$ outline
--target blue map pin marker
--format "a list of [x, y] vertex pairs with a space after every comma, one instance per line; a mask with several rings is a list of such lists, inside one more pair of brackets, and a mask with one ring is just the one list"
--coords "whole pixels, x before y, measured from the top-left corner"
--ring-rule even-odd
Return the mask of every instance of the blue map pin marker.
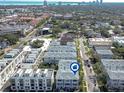
[[77, 71], [78, 71], [80, 67], [79, 63], [75, 62], [73, 62], [70, 66], [71, 71], [73, 71], [74, 75], [75, 75]]

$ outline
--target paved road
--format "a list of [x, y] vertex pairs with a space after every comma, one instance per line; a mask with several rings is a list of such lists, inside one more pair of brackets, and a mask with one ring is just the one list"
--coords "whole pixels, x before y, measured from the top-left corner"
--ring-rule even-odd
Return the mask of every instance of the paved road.
[[[79, 39], [80, 45], [80, 52], [82, 60], [82, 61], [84, 68], [84, 76], [85, 74], [84, 78], [86, 81], [88, 88], [88, 92], [100, 91], [98, 87], [98, 85], [95, 74], [92, 67], [91, 63], [88, 56], [86, 55], [86, 51], [83, 43], [83, 39], [81, 38]], [[87, 62], [87, 60], [88, 60], [88, 61]]]

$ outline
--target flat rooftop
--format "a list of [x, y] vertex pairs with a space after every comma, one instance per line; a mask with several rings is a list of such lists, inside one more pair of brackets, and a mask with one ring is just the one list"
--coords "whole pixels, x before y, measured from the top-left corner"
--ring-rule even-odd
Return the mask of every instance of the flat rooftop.
[[122, 59], [101, 59], [101, 62], [105, 69], [111, 71], [124, 71], [124, 60]]
[[107, 55], [113, 55], [112, 51], [110, 50], [97, 50], [95, 51], [99, 54], [104, 55], [106, 54]]
[[109, 38], [89, 38], [89, 41], [93, 41], [92, 42], [94, 41], [99, 42], [111, 42], [113, 41]]
[[119, 71], [107, 71], [109, 78], [113, 80], [124, 80], [124, 72], [119, 72], [121, 71], [117, 72]]
[[36, 69], [38, 70], [30, 69], [20, 69], [16, 72], [15, 72], [14, 76], [11, 78], [19, 78], [23, 77], [27, 78], [32, 77], [30, 78], [35, 77], [33, 78], [37, 77], [39, 77], [43, 78], [41, 77], [51, 78], [54, 73], [54, 70], [52, 69]]
[[60, 60], [58, 66], [59, 68], [56, 75], [56, 79], [60, 79], [69, 80], [69, 79], [72, 80], [78, 80], [79, 78], [79, 73], [77, 72], [74, 76], [74, 73], [70, 70], [70, 66], [73, 62], [77, 62], [77, 60]]
[[52, 58], [69, 58], [67, 57], [72, 58], [76, 58], [77, 56], [76, 52], [46, 52], [44, 56], [44, 58], [49, 58], [47, 57]]

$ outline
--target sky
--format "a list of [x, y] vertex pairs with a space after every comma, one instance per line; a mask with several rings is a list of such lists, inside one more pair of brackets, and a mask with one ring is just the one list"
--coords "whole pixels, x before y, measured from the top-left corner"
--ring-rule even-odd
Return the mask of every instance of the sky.
[[[69, 2], [73, 2], [71, 1], [76, 2], [81, 2], [83, 1], [87, 2], [92, 1], [96, 1], [94, 0], [46, 0], [49, 1], [58, 1]], [[43, 0], [0, 0], [1, 1], [45, 1]], [[124, 0], [102, 0], [105, 2], [124, 2]]]

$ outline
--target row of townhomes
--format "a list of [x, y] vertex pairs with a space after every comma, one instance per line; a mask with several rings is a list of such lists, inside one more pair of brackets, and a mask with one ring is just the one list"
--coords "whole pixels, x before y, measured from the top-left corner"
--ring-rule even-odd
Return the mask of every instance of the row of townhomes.
[[[54, 40], [52, 41], [51, 41], [47, 49], [47, 50], [44, 51], [44, 55], [42, 57], [42, 61], [39, 62], [40, 57], [41, 57], [40, 55], [42, 51], [41, 49], [35, 49], [27, 47], [25, 47], [25, 54], [23, 60], [19, 63], [20, 65], [19, 69], [13, 72], [15, 73], [9, 78], [10, 80], [11, 86], [11, 90], [14, 91], [28, 91], [26, 92], [33, 91], [55, 91], [77, 91], [79, 88], [79, 80], [80, 80], [78, 71], [74, 76], [74, 73], [70, 70], [70, 66], [73, 62], [77, 62], [77, 54], [76, 47], [74, 42], [68, 42], [65, 44], [63, 46], [59, 40]], [[47, 65], [56, 65], [58, 69], [57, 70], [52, 68], [52, 69], [45, 67], [47, 68], [38, 68], [38, 64], [41, 63]]]
[[71, 42], [68, 42], [67, 45], [61, 45], [60, 42], [55, 41], [51, 42], [51, 43], [46, 53], [45, 54], [43, 59], [44, 63], [48, 64], [47, 63], [51, 64], [49, 63], [53, 64], [57, 64], [60, 62], [58, 61], [62, 59], [69, 60], [75, 60], [77, 58], [76, 49], [75, 45]]
[[36, 91], [50, 91], [52, 90], [52, 86], [54, 81], [54, 70], [50, 69], [19, 69], [14, 75], [11, 79], [11, 89], [14, 91], [33, 91], [31, 92]]
[[[10, 81], [11, 77], [13, 77], [15, 72], [16, 72], [21, 68], [35, 68], [37, 65], [38, 60], [37, 62], [38, 55], [40, 54], [41, 51], [42, 53], [41, 49], [35, 49], [32, 48], [28, 49], [13, 49], [5, 54], [3, 59], [0, 60], [0, 80], [1, 78], [0, 84], [0, 88], [1, 90], [8, 81], [9, 79]], [[28, 65], [25, 63], [29, 63]]]
[[77, 62], [76, 58], [77, 60], [77, 56], [76, 47], [74, 43], [75, 42], [66, 42], [66, 44], [64, 44], [61, 42], [57, 40], [56, 41], [52, 41], [49, 46], [43, 58], [43, 63], [46, 64], [57, 64], [58, 66], [58, 68], [55, 79], [56, 81], [56, 91], [73, 91], [78, 90], [79, 86], [79, 75], [78, 71], [76, 75], [74, 75], [74, 73], [70, 70], [70, 66], [73, 62]]
[[124, 75], [123, 77], [124, 73], [124, 59], [118, 59], [113, 57], [114, 55], [114, 53], [110, 50], [113, 48], [112, 45], [114, 43], [118, 44], [119, 46], [123, 46], [124, 38], [124, 37], [118, 37], [120, 36], [116, 37], [115, 36], [111, 38], [89, 38], [88, 43], [89, 43], [89, 47], [92, 47], [94, 51], [94, 52], [97, 56], [101, 62], [101, 66], [106, 75], [107, 79], [107, 83], [106, 85], [108, 89], [108, 91], [120, 91], [124, 90]]

